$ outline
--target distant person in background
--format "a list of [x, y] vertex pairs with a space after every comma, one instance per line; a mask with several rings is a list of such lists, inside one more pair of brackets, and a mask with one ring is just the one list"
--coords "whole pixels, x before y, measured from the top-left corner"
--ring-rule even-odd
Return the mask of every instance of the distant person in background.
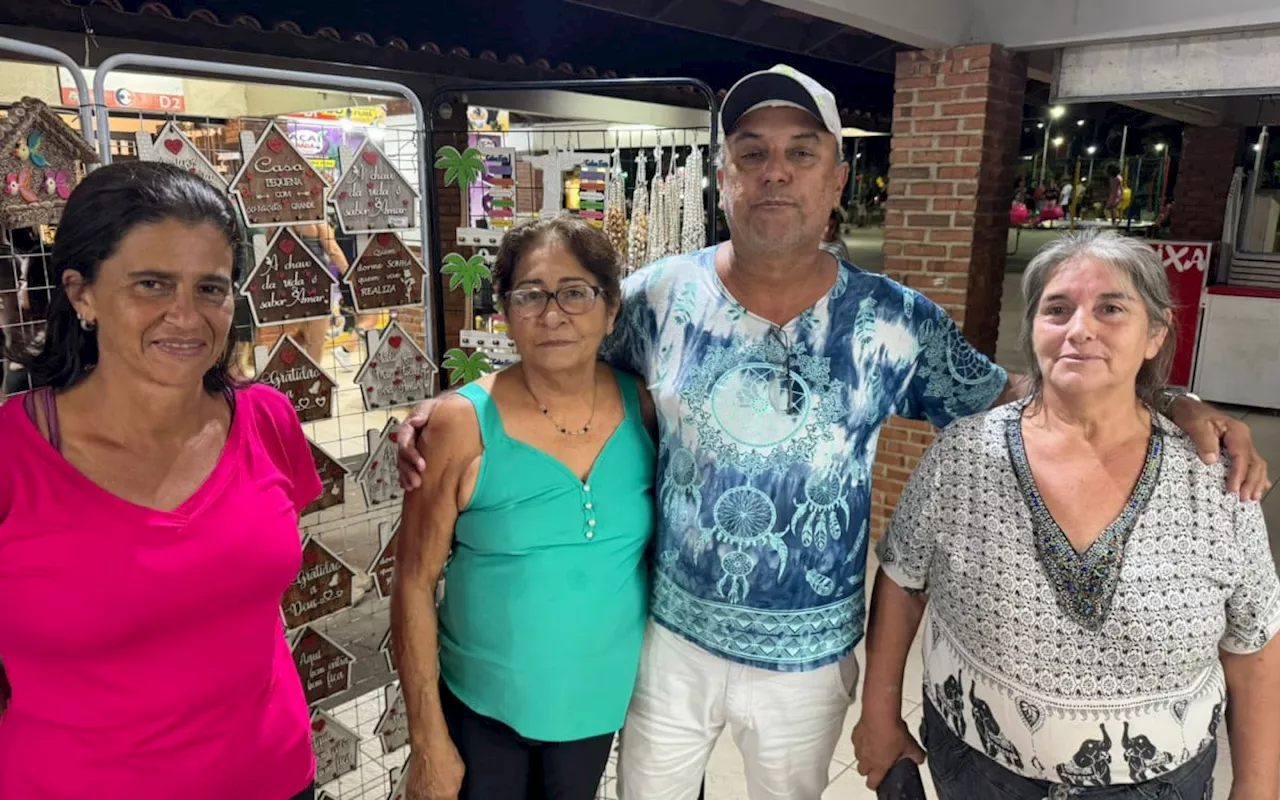
[[839, 261], [850, 262], [850, 255], [847, 247], [840, 234], [840, 230], [843, 219], [840, 209], [832, 209], [819, 248], [831, 254]]
[[1069, 218], [1071, 215], [1071, 201], [1074, 191], [1074, 186], [1070, 179], [1064, 179], [1060, 192], [1060, 197], [1059, 202], [1065, 216]]
[[1118, 165], [1112, 164], [1107, 166], [1106, 171], [1109, 178], [1109, 187], [1108, 196], [1105, 206], [1107, 216], [1113, 226], [1117, 224], [1120, 216], [1124, 193], [1124, 184]]

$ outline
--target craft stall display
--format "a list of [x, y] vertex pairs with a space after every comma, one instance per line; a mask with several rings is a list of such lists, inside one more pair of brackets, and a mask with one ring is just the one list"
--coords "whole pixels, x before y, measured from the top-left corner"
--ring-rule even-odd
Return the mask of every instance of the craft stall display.
[[[290, 401], [301, 422], [310, 422], [333, 417], [333, 395], [337, 384], [289, 334], [279, 339], [269, 354], [260, 358], [257, 370], [258, 381], [271, 386], [285, 395]], [[256, 348], [260, 357], [264, 348]]]
[[410, 229], [417, 227], [417, 194], [408, 180], [390, 161], [382, 150], [370, 140], [366, 140], [330, 191], [329, 202], [335, 208], [341, 230], [348, 234], [388, 232]]
[[97, 152], [41, 100], [25, 98], [9, 108], [6, 116], [0, 120], [0, 175], [4, 176], [3, 192], [0, 196], [0, 229], [7, 230], [57, 224], [67, 199], [84, 174], [85, 165], [98, 162]]
[[307, 625], [295, 633], [290, 645], [293, 660], [301, 679], [307, 703], [312, 706], [328, 698], [347, 691], [350, 687], [352, 666], [356, 659], [351, 653], [323, 633]]
[[302, 567], [298, 575], [282, 597], [281, 607], [286, 629], [294, 629], [315, 622], [352, 606], [355, 571], [313, 535], [304, 540], [302, 547]]

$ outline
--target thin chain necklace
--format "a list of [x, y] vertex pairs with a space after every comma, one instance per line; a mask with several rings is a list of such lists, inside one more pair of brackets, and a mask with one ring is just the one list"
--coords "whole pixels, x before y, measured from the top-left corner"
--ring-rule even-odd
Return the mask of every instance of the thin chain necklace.
[[538, 405], [540, 411], [556, 428], [560, 434], [568, 436], [580, 436], [589, 434], [596, 410], [597, 385], [593, 374], [593, 387], [591, 409], [591, 413], [587, 422], [582, 428], [575, 430], [570, 430], [561, 425], [551, 414], [547, 406], [540, 401], [529, 384], [527, 378], [524, 378], [524, 382], [530, 395]]

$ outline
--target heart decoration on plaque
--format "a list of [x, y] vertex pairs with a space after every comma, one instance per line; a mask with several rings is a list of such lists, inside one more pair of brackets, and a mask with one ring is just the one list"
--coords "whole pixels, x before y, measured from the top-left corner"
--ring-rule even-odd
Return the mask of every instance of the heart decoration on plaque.
[[226, 179], [184, 133], [172, 119], [161, 128], [153, 141], [147, 131], [137, 131], [136, 136], [139, 160], [168, 163], [183, 169], [202, 178], [222, 192], [226, 192], [228, 187]]
[[389, 754], [409, 744], [409, 725], [406, 706], [401, 685], [397, 683], [385, 686], [385, 709], [376, 726], [374, 732], [380, 738], [383, 754]]
[[342, 231], [349, 234], [393, 231], [411, 229], [417, 227], [417, 194], [412, 185], [372, 140], [366, 139], [360, 149], [331, 189], [327, 201], [335, 207]]
[[302, 566], [300, 572], [283, 596], [281, 606], [287, 629], [295, 629], [331, 615], [351, 606], [353, 602], [353, 583], [356, 572], [314, 536], [308, 536], [302, 544]]
[[270, 241], [262, 259], [244, 280], [239, 293], [248, 298], [256, 327], [303, 321], [328, 319], [332, 313], [332, 290], [337, 281], [328, 268], [327, 263], [314, 253], [288, 228], [280, 228]]
[[350, 687], [351, 667], [356, 657], [327, 636], [307, 625], [295, 634], [290, 646], [295, 666], [300, 676], [308, 704], [313, 705], [329, 697], [345, 692]]
[[353, 380], [360, 387], [365, 409], [370, 411], [414, 404], [434, 395], [438, 369], [415, 340], [394, 320], [381, 333], [369, 332], [368, 357]]
[[246, 153], [244, 166], [231, 183], [231, 190], [250, 226], [262, 227], [280, 225], [327, 224], [323, 193], [328, 187], [327, 182], [288, 140], [277, 124], [273, 121], [261, 135], [251, 153]]
[[394, 432], [400, 423], [394, 416], [388, 420], [381, 432], [368, 430], [368, 453], [364, 462], [356, 477], [357, 481], [360, 485], [368, 507], [376, 506], [403, 497], [404, 493], [400, 486], [397, 467], [398, 447], [393, 438]]
[[357, 770], [359, 759], [359, 746], [362, 738], [354, 731], [326, 712], [316, 709], [311, 715], [312, 744], [316, 760], [315, 784], [322, 785]]
[[396, 233], [384, 233], [373, 235], [360, 254], [344, 275], [343, 280], [351, 288], [353, 304], [359, 313], [406, 306], [423, 306], [427, 269]]
[[333, 414], [333, 395], [337, 384], [298, 344], [289, 334], [279, 339], [258, 370], [257, 382], [266, 384], [283, 393], [290, 401], [302, 422], [309, 422], [331, 418]]

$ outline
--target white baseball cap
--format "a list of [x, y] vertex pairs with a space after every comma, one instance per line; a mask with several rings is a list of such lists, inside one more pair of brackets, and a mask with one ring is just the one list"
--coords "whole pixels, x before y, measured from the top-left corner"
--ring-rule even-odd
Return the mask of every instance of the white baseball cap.
[[779, 64], [768, 70], [754, 72], [740, 79], [728, 92], [721, 106], [721, 128], [725, 136], [731, 134], [742, 117], [757, 109], [767, 107], [793, 107], [808, 112], [821, 122], [824, 128], [839, 140], [841, 136], [842, 127], [834, 95], [814, 79], [787, 65]]

